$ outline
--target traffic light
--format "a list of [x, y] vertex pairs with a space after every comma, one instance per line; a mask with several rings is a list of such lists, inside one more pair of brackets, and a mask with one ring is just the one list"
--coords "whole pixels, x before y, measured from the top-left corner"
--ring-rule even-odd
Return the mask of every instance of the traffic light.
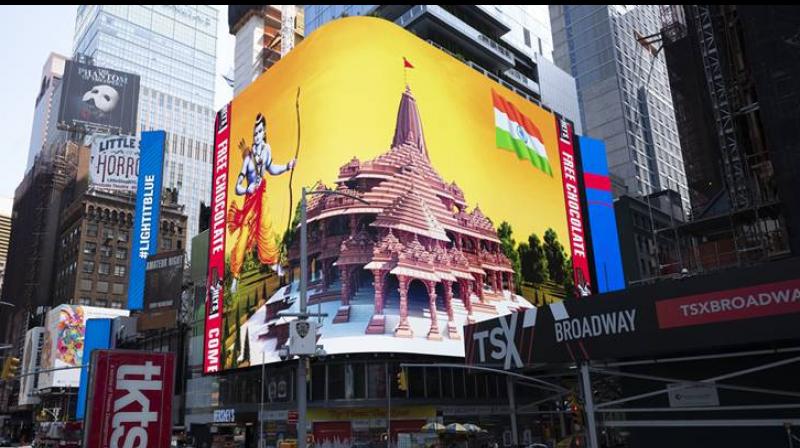
[[568, 404], [569, 408], [572, 418], [573, 423], [583, 427], [584, 425], [583, 413], [583, 409], [576, 395], [574, 393], [569, 396]]
[[397, 373], [398, 390], [407, 391], [408, 389], [407, 378], [406, 373], [404, 368]]
[[2, 372], [0, 379], [7, 381], [17, 376], [19, 370], [20, 362], [19, 358], [13, 357], [7, 357], [4, 362]]

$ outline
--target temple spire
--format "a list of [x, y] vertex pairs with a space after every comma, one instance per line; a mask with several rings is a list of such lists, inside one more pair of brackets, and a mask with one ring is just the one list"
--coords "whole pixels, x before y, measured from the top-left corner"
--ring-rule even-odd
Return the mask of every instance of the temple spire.
[[392, 148], [404, 144], [408, 144], [416, 147], [428, 158], [427, 149], [425, 143], [419, 112], [414, 98], [408, 85], [406, 85], [406, 88], [402, 95], [398, 111], [395, 132], [392, 144]]

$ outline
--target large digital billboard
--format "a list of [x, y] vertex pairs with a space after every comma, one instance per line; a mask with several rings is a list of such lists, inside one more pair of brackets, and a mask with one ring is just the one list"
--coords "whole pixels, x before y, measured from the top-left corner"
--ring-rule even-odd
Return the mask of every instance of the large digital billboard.
[[62, 82], [62, 89], [58, 122], [60, 127], [68, 129], [96, 130], [112, 133], [133, 135], [136, 131], [140, 79], [139, 75], [91, 65], [74, 61], [67, 61]]
[[55, 387], [78, 387], [80, 380], [80, 368], [83, 363], [84, 348], [86, 332], [86, 320], [97, 318], [113, 318], [119, 316], [129, 316], [128, 310], [75, 305], [60, 305], [49, 311], [46, 316], [44, 342], [41, 355], [41, 369], [50, 371], [40, 373], [38, 381], [38, 389], [45, 389]]
[[145, 273], [148, 257], [156, 254], [158, 247], [158, 238], [162, 185], [164, 152], [166, 137], [165, 131], [149, 131], [141, 133], [138, 185], [136, 199], [133, 245], [131, 252], [128, 292], [128, 310], [142, 310], [144, 306], [144, 293]]
[[174, 308], [180, 301], [181, 297], [184, 262], [184, 251], [172, 251], [157, 254], [149, 257], [146, 266], [144, 298], [145, 309], [150, 310], [161, 308]]
[[34, 373], [40, 369], [41, 358], [41, 354], [44, 342], [45, 327], [34, 327], [26, 332], [22, 364], [22, 371], [20, 377], [20, 388], [18, 402], [20, 406], [34, 405], [39, 403], [40, 399], [35, 393], [38, 384], [38, 375]]
[[323, 313], [319, 341], [328, 353], [392, 352], [463, 356], [462, 325], [561, 299], [589, 282], [588, 272], [573, 276], [571, 265], [586, 267], [580, 194], [577, 184], [572, 125], [388, 21], [358, 16], [335, 21], [317, 30], [217, 114], [210, 238], [204, 372], [279, 361], [278, 349], [287, 342], [291, 318], [280, 313], [299, 311], [299, 204], [301, 188], [317, 191], [329, 189], [359, 197], [362, 202], [347, 197], [317, 194], [308, 198], [309, 307]]

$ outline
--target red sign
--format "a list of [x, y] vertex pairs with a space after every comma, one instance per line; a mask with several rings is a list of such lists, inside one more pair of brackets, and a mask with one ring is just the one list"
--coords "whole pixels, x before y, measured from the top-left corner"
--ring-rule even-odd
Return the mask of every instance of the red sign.
[[211, 208], [211, 220], [209, 232], [209, 258], [207, 284], [204, 353], [204, 373], [218, 372], [221, 368], [222, 326], [222, 318], [224, 311], [224, 304], [223, 300], [224, 290], [226, 218], [228, 163], [228, 149], [230, 134], [230, 119], [231, 109], [230, 103], [218, 112], [215, 127], [216, 131]]
[[172, 408], [175, 356], [171, 353], [160, 353], [120, 350], [95, 350], [92, 354], [92, 361], [87, 413], [84, 436], [84, 446], [90, 448], [128, 447], [155, 448], [169, 447], [171, 441], [172, 423]]
[[657, 302], [656, 307], [659, 325], [662, 329], [697, 325], [736, 320], [800, 312], [800, 280], [796, 279], [776, 283], [764, 284], [756, 286], [696, 295]]
[[289, 410], [288, 412], [287, 423], [290, 424], [296, 424], [298, 420], [298, 412], [295, 410]]
[[581, 192], [578, 184], [577, 163], [575, 159], [574, 144], [574, 137], [572, 124], [560, 116], [556, 115], [559, 151], [559, 156], [561, 164], [564, 194], [570, 245], [572, 256], [573, 271], [575, 286], [580, 296], [591, 294], [590, 274], [586, 240], [584, 234], [583, 217], [581, 207]]

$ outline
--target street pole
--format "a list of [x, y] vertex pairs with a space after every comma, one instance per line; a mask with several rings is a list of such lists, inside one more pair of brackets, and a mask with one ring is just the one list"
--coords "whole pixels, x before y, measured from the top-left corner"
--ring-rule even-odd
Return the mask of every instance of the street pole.
[[512, 443], [515, 447], [519, 446], [519, 438], [517, 424], [517, 416], [515, 399], [514, 390], [514, 379], [507, 375], [506, 379], [509, 402], [510, 419], [511, 423], [512, 439]]
[[264, 448], [263, 431], [263, 412], [265, 389], [265, 352], [262, 351], [262, 358], [261, 381], [261, 396], [259, 408], [259, 448]]
[[[300, 246], [300, 306], [298, 319], [306, 320], [307, 292], [307, 244], [306, 197], [306, 188], [303, 186], [301, 195], [300, 218], [301, 223]], [[306, 362], [305, 355], [298, 356], [297, 380], [297, 395], [298, 409], [297, 432], [297, 448], [306, 448], [306, 412], [307, 414]]]
[[599, 448], [594, 410], [593, 393], [589, 370], [589, 365], [588, 361], [585, 361], [580, 364], [580, 370], [582, 382], [582, 388], [584, 403], [584, 409], [586, 416], [586, 426], [587, 446], [590, 448]]
[[385, 388], [387, 396], [387, 442], [386, 447], [389, 448], [391, 447], [391, 387], [389, 371], [389, 365], [385, 364], [385, 382], [386, 384]]

